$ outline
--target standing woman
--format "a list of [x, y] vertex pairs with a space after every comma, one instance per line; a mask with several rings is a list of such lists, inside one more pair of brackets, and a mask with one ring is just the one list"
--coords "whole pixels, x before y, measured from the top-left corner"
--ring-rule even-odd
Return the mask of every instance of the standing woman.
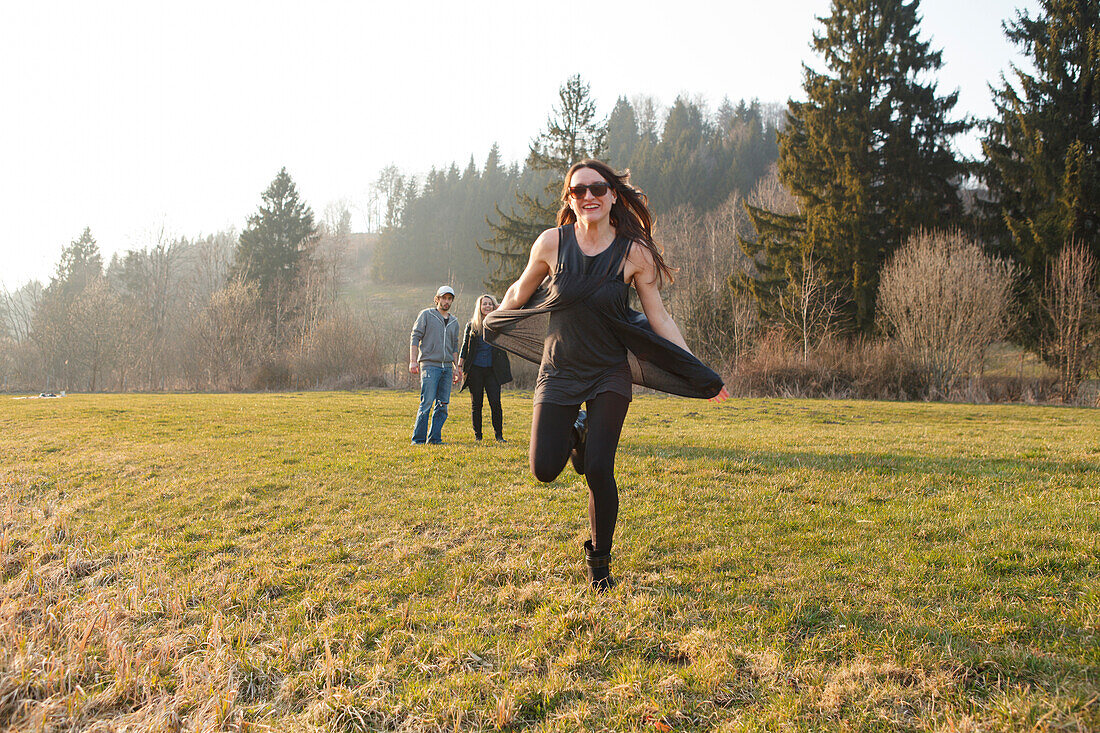
[[[485, 339], [540, 365], [534, 398], [529, 459], [534, 476], [545, 483], [555, 479], [568, 461], [588, 480], [590, 539], [584, 543], [588, 581], [600, 592], [611, 587], [610, 556], [618, 509], [618, 495], [613, 462], [632, 393], [632, 383], [683, 396], [724, 399], [728, 395], [719, 376], [694, 357], [661, 300], [659, 287], [673, 275], [652, 235], [652, 218], [645, 195], [628, 183], [629, 172], [619, 175], [601, 161], [588, 159], [572, 165], [564, 180], [557, 228], [544, 231], [533, 244], [527, 266], [518, 280], [509, 288], [500, 307], [484, 320]], [[636, 290], [645, 315], [628, 308], [629, 287]]]
[[504, 442], [501, 397], [501, 386], [512, 381], [509, 358], [503, 350], [492, 345], [482, 338], [484, 317], [498, 308], [498, 303], [492, 295], [482, 294], [476, 302], [472, 318], [466, 326], [458, 361], [458, 367], [466, 376], [461, 389], [470, 388], [472, 423], [476, 441], [482, 440], [482, 418], [483, 394], [488, 396], [492, 422], [497, 442]]

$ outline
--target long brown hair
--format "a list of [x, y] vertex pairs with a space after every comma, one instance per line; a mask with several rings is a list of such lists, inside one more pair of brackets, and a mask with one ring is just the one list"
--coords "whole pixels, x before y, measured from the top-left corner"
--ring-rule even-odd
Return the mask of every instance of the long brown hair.
[[576, 223], [577, 216], [569, 204], [569, 187], [573, 175], [578, 169], [589, 168], [600, 174], [610, 185], [617, 196], [609, 215], [609, 220], [617, 235], [622, 235], [646, 248], [654, 259], [658, 288], [662, 287], [666, 277], [669, 282], [673, 281], [673, 270], [664, 260], [662, 247], [652, 237], [653, 216], [648, 208], [648, 199], [642, 190], [629, 184], [630, 171], [626, 170], [619, 175], [607, 164], [595, 159], [586, 159], [573, 164], [565, 176], [561, 195], [562, 205], [557, 217], [558, 226]]
[[481, 312], [481, 305], [484, 298], [488, 298], [494, 303], [494, 308], [499, 307], [499, 303], [493, 295], [485, 293], [480, 296], [476, 299], [473, 315], [470, 322], [473, 331], [480, 335], [483, 327], [483, 316]]

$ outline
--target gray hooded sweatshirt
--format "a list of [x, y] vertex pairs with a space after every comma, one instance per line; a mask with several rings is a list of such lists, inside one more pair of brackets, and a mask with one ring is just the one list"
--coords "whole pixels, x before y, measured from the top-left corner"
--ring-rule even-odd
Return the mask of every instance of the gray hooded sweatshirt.
[[458, 318], [450, 314], [445, 321], [435, 307], [425, 309], [419, 313], [411, 332], [411, 346], [419, 348], [418, 359], [420, 363], [429, 362], [435, 364], [448, 365], [452, 363], [458, 350], [459, 332]]

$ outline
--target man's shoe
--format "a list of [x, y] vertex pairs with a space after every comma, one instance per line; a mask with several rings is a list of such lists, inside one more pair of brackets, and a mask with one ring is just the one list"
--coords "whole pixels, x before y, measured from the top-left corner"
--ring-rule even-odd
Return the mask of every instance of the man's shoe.
[[570, 458], [573, 467], [579, 475], [585, 475], [585, 455], [587, 431], [587, 414], [585, 410], [580, 410], [572, 429], [574, 441], [574, 446], [571, 451]]
[[596, 553], [590, 540], [586, 540], [584, 546], [586, 565], [586, 574], [590, 587], [599, 593], [606, 592], [615, 586], [616, 582], [610, 572], [610, 552]]
[[496, 442], [503, 443], [507, 442], [503, 436], [499, 435], [495, 437], [496, 441]]

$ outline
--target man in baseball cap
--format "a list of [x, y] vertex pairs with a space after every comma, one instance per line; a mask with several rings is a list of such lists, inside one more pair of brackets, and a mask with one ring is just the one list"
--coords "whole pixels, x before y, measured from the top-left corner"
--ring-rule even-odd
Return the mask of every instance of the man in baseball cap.
[[414, 425], [412, 444], [442, 444], [441, 430], [447, 418], [451, 387], [461, 379], [461, 370], [455, 366], [458, 356], [459, 327], [457, 318], [449, 313], [455, 297], [454, 289], [447, 285], [442, 285], [436, 291], [434, 307], [425, 309], [419, 313], [410, 334], [410, 373], [420, 375], [420, 402]]

